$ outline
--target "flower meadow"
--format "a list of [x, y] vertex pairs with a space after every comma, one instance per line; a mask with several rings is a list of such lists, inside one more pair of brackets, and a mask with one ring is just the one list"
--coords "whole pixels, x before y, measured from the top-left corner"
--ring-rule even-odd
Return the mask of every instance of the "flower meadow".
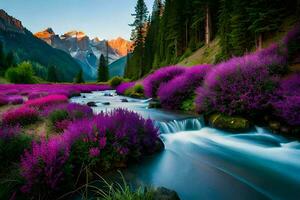
[[[96, 85], [76, 85], [72, 87], [61, 85], [66, 90], [62, 92], [57, 85], [49, 85], [49, 87], [57, 90], [45, 91], [45, 85], [23, 85], [23, 89], [17, 85], [1, 85], [1, 97], [5, 97], [5, 104], [16, 106], [16, 103], [8, 103], [11, 98], [21, 98], [25, 101], [15, 108], [8, 109], [1, 115], [0, 128], [0, 160], [2, 164], [0, 168], [0, 173], [6, 173], [11, 167], [16, 169], [15, 178], [20, 182], [8, 190], [1, 198], [12, 198], [10, 192], [14, 191], [15, 196], [26, 197], [54, 199], [62, 195], [67, 191], [73, 190], [85, 183], [85, 176], [81, 170], [87, 167], [101, 174], [125, 166], [130, 162], [139, 160], [143, 156], [157, 152], [162, 144], [158, 136], [158, 130], [152, 121], [145, 119], [133, 112], [122, 109], [118, 109], [107, 113], [102, 113], [95, 115], [90, 107], [68, 102], [71, 93], [78, 92], [90, 92], [96, 90], [108, 90], [110, 86]], [[47, 134], [36, 135], [26, 133], [27, 127], [36, 127], [38, 123], [44, 123], [47, 127]], [[0, 189], [5, 186], [0, 185]]]

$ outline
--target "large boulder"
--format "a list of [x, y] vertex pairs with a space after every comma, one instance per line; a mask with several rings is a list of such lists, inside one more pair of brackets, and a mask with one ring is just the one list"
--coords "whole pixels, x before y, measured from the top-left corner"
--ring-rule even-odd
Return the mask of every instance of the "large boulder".
[[250, 130], [251, 126], [251, 125], [250, 121], [244, 118], [240, 117], [235, 117], [229, 116], [222, 114], [214, 114], [209, 117], [209, 125], [215, 128], [227, 131], [234, 132], [247, 132]]

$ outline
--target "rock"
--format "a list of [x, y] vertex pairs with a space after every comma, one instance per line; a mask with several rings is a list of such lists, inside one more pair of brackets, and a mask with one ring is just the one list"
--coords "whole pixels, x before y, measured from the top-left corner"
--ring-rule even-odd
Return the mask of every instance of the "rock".
[[97, 107], [96, 103], [94, 102], [89, 102], [88, 101], [87, 106], [92, 107]]
[[148, 107], [151, 108], [161, 108], [161, 105], [159, 101], [150, 101]]
[[272, 121], [268, 123], [270, 124], [269, 125], [270, 129], [276, 131], [280, 129], [280, 124], [281, 123]]
[[222, 114], [214, 114], [210, 116], [208, 120], [209, 120], [210, 127], [211, 126], [215, 128], [232, 132], [246, 132], [250, 130], [251, 126], [250, 123], [251, 125], [250, 121], [244, 118], [240, 117], [233, 117]]
[[155, 153], [162, 152], [165, 148], [163, 141], [159, 138], [155, 143], [155, 151], [154, 149]]
[[157, 200], [180, 200], [179, 196], [178, 195], [175, 191], [171, 190], [168, 189], [163, 187], [160, 187], [156, 189], [154, 193], [154, 198], [152, 199]]
[[121, 102], [130, 102], [126, 99], [121, 99]]
[[104, 102], [101, 104], [106, 105], [110, 105], [110, 102]]
[[82, 98], [86, 98], [85, 94], [84, 96], [83, 94]]
[[115, 96], [111, 93], [105, 93], [104, 96], [112, 97]]

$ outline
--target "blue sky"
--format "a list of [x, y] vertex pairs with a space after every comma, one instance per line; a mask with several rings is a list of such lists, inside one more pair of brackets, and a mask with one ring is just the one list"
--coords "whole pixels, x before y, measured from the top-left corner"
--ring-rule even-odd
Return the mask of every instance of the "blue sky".
[[[0, 8], [5, 10], [9, 14], [22, 21], [23, 25], [33, 33], [44, 29], [50, 26], [57, 34], [61, 34], [71, 30], [79, 30], [84, 32], [91, 37], [98, 37], [101, 39], [111, 39], [120, 36], [126, 39], [130, 38], [131, 27], [127, 26], [134, 20], [130, 14], [134, 12], [134, 8], [137, 0], [0, 0]], [[150, 11], [154, 0], [145, 0], [145, 1]]]

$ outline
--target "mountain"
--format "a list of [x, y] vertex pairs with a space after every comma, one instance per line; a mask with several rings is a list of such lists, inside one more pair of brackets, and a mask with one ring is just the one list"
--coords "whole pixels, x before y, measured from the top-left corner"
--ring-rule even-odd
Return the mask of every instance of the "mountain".
[[119, 59], [115, 61], [109, 65], [109, 77], [111, 78], [115, 76], [118, 76], [123, 77], [125, 72], [125, 69], [127, 61], [127, 56], [124, 56]]
[[78, 31], [71, 31], [61, 35], [56, 35], [50, 27], [45, 30], [34, 34], [36, 37], [43, 40], [53, 47], [64, 51], [69, 54], [76, 59], [81, 66], [85, 74], [87, 74], [95, 79], [97, 75], [97, 71], [99, 59], [101, 54], [106, 56], [108, 52], [109, 64], [117, 60], [126, 55], [131, 50], [132, 43], [120, 37], [114, 40], [108, 41], [97, 38], [90, 39], [84, 32]]
[[[43, 41], [36, 37], [22, 25], [22, 22], [7, 14], [4, 10], [0, 9], [0, 40], [4, 45], [6, 51], [13, 51], [18, 61], [28, 60], [36, 62], [44, 66], [46, 71], [49, 66], [56, 66], [58, 75], [61, 81], [73, 81], [74, 76], [77, 74], [81, 67], [70, 55], [63, 51], [52, 47]], [[51, 34], [51, 31], [48, 32]]]

